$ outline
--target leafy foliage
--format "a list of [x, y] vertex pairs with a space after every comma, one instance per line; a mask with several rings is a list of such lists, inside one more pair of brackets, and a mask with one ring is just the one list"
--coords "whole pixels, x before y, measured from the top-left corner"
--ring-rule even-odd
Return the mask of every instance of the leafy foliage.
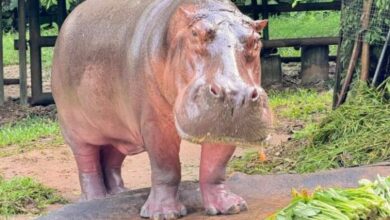
[[[350, 61], [353, 48], [358, 34], [361, 33], [363, 41], [371, 45], [372, 50], [370, 60], [372, 67], [376, 68], [376, 63], [385, 40], [385, 37], [390, 27], [390, 0], [374, 0], [372, 6], [369, 25], [367, 30], [362, 30], [361, 19], [362, 18], [363, 4], [364, 0], [345, 0], [343, 6], [341, 24], [341, 29], [343, 38], [340, 49], [340, 62], [343, 75], [345, 75]], [[360, 58], [354, 72], [356, 77], [360, 74]], [[371, 67], [370, 71], [371, 72], [375, 71]]]
[[[16, 18], [16, 14], [18, 4], [18, 0], [4, 0], [1, 2], [3, 9], [3, 19], [2, 19], [4, 30], [8, 31], [12, 30], [12, 27], [15, 26]], [[53, 12], [56, 11], [57, 4], [58, 4], [57, 0], [40, 0], [41, 6], [41, 11], [47, 13]], [[83, 1], [84, 0], [66, 0], [66, 4], [67, 8], [68, 11], [72, 10], [75, 6]]]

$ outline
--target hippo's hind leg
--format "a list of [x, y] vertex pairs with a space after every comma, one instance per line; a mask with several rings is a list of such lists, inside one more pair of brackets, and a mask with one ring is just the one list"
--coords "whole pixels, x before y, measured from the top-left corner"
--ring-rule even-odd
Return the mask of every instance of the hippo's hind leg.
[[155, 219], [176, 219], [187, 214], [185, 206], [179, 201], [178, 188], [181, 178], [181, 171], [179, 155], [180, 140], [174, 129], [174, 125], [165, 124], [163, 128], [159, 128], [160, 124], [158, 123], [147, 123], [146, 128], [143, 128], [144, 138], [147, 151], [149, 155], [152, 173], [152, 188], [147, 200], [143, 206], [140, 213], [141, 217]]
[[81, 200], [89, 200], [103, 198], [108, 194], [115, 194], [126, 191], [123, 182], [121, 174], [121, 167], [126, 155], [121, 153], [115, 148], [109, 145], [107, 146], [98, 146], [87, 144], [81, 144], [73, 145], [72, 143], [71, 147], [78, 167], [81, 189], [83, 194]]
[[87, 144], [70, 144], [72, 150], [78, 167], [80, 183], [82, 192], [81, 200], [88, 200], [104, 198], [106, 195], [106, 188], [104, 182], [102, 170], [100, 160], [100, 146], [98, 146]]
[[126, 156], [126, 155], [123, 154], [113, 146], [104, 146], [101, 152], [101, 161], [102, 169], [104, 176], [104, 182], [108, 193], [111, 194], [115, 194], [123, 192], [127, 190], [124, 186], [123, 180], [121, 174], [121, 170], [123, 162]]

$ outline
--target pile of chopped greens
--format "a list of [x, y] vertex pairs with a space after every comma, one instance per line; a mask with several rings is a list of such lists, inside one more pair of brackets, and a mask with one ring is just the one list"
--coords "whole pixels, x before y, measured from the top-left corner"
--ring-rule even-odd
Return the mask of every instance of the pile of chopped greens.
[[336, 110], [329, 113], [321, 123], [315, 126], [305, 133], [302, 138], [309, 140], [309, 144], [298, 153], [295, 166], [296, 171], [300, 173], [317, 171], [331, 168], [346, 167], [371, 164], [389, 160], [390, 154], [390, 78], [377, 89], [367, 86], [363, 81], [356, 84], [348, 101]]
[[373, 182], [366, 180], [359, 181], [359, 188], [343, 189], [337, 189], [333, 188], [325, 189], [317, 189], [313, 194], [309, 194], [306, 190], [300, 193], [295, 190], [292, 193], [294, 198], [288, 206], [269, 217], [265, 220], [304, 220], [308, 219], [319, 220], [375, 220], [390, 219], [390, 177], [385, 178], [378, 176], [377, 180]]

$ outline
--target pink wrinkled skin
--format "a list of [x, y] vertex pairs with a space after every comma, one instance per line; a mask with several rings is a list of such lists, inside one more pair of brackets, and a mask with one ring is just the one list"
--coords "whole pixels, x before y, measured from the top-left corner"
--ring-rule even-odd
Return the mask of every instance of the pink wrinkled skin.
[[260, 86], [260, 55], [261, 45], [259, 32], [265, 27], [267, 21], [255, 21], [244, 15], [228, 0], [151, 0], [139, 1], [117, 0], [87, 0], [77, 7], [66, 20], [61, 29], [55, 48], [52, 73], [52, 90], [58, 109], [58, 116], [64, 138], [72, 149], [78, 167], [83, 200], [97, 199], [125, 191], [121, 174], [121, 167], [125, 156], [137, 154], [146, 151], [149, 155], [152, 172], [152, 186], [150, 194], [140, 213], [142, 217], [154, 219], [175, 219], [185, 215], [187, 211], [178, 198], [178, 187], [181, 177], [180, 171], [179, 150], [181, 138], [203, 145], [200, 165], [200, 187], [206, 211], [209, 215], [238, 213], [247, 209], [246, 203], [241, 197], [230, 192], [224, 184], [226, 166], [235, 149], [235, 145], [258, 145], [267, 135], [267, 131], [272, 121], [266, 93]]

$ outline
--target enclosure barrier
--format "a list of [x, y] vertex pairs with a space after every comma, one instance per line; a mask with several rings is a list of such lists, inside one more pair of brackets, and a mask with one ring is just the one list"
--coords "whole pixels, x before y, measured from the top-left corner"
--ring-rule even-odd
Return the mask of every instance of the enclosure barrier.
[[[329, 45], [338, 45], [340, 41], [339, 37], [316, 37], [314, 38], [281, 39], [273, 40], [264, 40], [263, 43], [264, 50], [267, 51], [262, 57], [262, 85], [266, 87], [270, 86], [274, 84], [278, 84], [282, 82], [282, 75], [281, 62], [301, 62], [301, 76], [303, 84], [308, 84], [315, 83], [321, 80], [325, 80], [328, 78], [329, 68], [329, 61], [336, 61], [336, 56], [329, 56]], [[283, 47], [288, 47], [301, 48], [302, 52], [301, 57], [281, 57], [278, 55], [273, 55], [271, 51]]]
[[19, 44], [19, 70], [20, 78], [19, 82], [20, 88], [20, 103], [24, 105], [28, 104], [27, 85], [27, 61], [26, 52], [27, 48], [26, 37], [26, 24], [25, 19], [26, 21], [25, 8], [25, 0], [18, 0], [18, 24]]
[[1, 1], [0, 3], [0, 34], [1, 32], [0, 41], [0, 106], [2, 106], [3, 105], [5, 101], [4, 86], [4, 75], [3, 50], [3, 34], [2, 17], [2, 10], [3, 12]]
[[27, 88], [27, 77], [26, 54], [26, 49], [27, 49], [25, 32], [26, 28], [25, 19], [25, 0], [18, 0], [18, 21], [19, 39], [22, 39], [17, 42], [21, 45], [18, 45], [19, 51], [19, 79], [5, 79], [4, 75], [3, 48], [3, 29], [1, 20], [3, 19], [2, 12], [3, 12], [2, 8], [2, 4], [0, 4], [0, 34], [1, 32], [0, 41], [0, 106], [4, 104], [6, 100], [5, 99], [5, 94], [4, 85], [13, 85], [20, 84], [20, 104], [25, 105], [28, 103]]
[[[371, 80], [374, 87], [383, 80], [390, 76], [390, 52], [385, 52], [389, 48], [387, 44], [390, 39], [390, 9], [387, 1], [365, 0], [343, 0], [341, 14], [341, 39], [340, 54], [336, 72], [336, 81], [334, 87], [333, 108], [338, 107], [346, 101], [348, 93], [354, 79], [358, 78], [363, 81], [367, 82]], [[383, 59], [386, 55], [387, 53], [387, 58]]]
[[[267, 40], [263, 40], [263, 48], [266, 49], [271, 50], [277, 48], [287, 47], [291, 47], [300, 48], [304, 46], [321, 46], [338, 45], [341, 38], [337, 37], [314, 37], [312, 38], [307, 38], [283, 39]], [[301, 57], [281, 57], [281, 62], [289, 63], [290, 62], [301, 62]], [[332, 61], [336, 61], [336, 56], [329, 56], [329, 60]]]

